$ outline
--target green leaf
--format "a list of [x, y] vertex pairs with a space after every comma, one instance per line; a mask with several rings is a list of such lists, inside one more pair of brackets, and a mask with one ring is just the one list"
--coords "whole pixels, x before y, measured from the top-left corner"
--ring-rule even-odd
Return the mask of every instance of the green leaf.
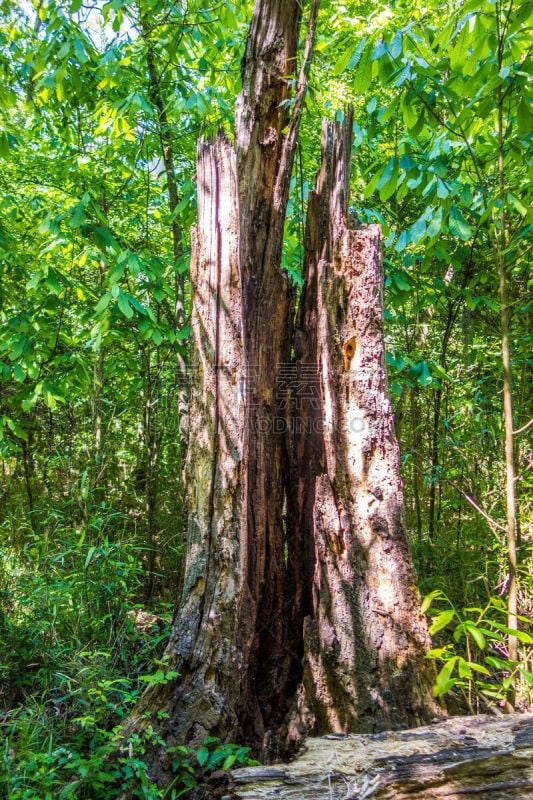
[[416, 244], [422, 239], [426, 236], [427, 229], [426, 228], [426, 224], [423, 218], [419, 218], [410, 228], [408, 232], [408, 239], [412, 244]]
[[58, 401], [65, 402], [65, 397], [63, 392], [59, 386], [48, 380], [42, 382], [42, 393], [43, 399], [48, 408], [53, 409], [56, 407]]
[[451, 678], [455, 665], [459, 657], [455, 656], [447, 660], [437, 676], [436, 683], [434, 690], [434, 694], [436, 697], [441, 696], [449, 691], [456, 682], [456, 681]]
[[49, 268], [47, 276], [45, 280], [46, 285], [55, 295], [59, 296], [62, 292], [62, 288], [61, 284], [58, 279], [57, 274], [52, 268]]
[[18, 382], [22, 382], [25, 380], [26, 374], [19, 363], [15, 363], [13, 367], [13, 376], [14, 380]]
[[372, 80], [372, 68], [371, 51], [370, 47], [366, 47], [361, 57], [357, 68], [355, 72], [353, 81], [355, 90], [358, 96], [362, 96], [367, 92]]
[[395, 245], [396, 252], [400, 253], [404, 251], [407, 246], [408, 242], [408, 238], [407, 231], [402, 231]]
[[397, 59], [402, 53], [402, 40], [403, 38], [401, 29], [395, 33], [393, 38], [388, 48], [389, 53], [392, 59]]
[[429, 240], [435, 237], [440, 233], [442, 227], [443, 219], [443, 209], [440, 205], [435, 212], [427, 229], [426, 234]]
[[120, 253], [120, 247], [107, 226], [94, 225], [93, 228], [94, 237], [98, 247], [104, 251], [108, 249], [116, 253]]
[[424, 597], [421, 607], [421, 611], [424, 615], [429, 609], [434, 600], [438, 598], [443, 597], [443, 594], [441, 590], [434, 590], [429, 594]]
[[485, 675], [490, 676], [490, 671], [485, 667], [481, 665], [474, 662], [468, 662], [468, 663], [470, 667], [473, 671], [478, 672]]
[[521, 216], [526, 216], [529, 210], [522, 204], [520, 200], [510, 193], [508, 193], [507, 197], [509, 202], [512, 204]]
[[414, 93], [408, 93], [402, 97], [402, 113], [405, 125], [412, 131], [420, 122], [422, 115], [420, 111], [415, 104], [416, 96]]
[[109, 305], [111, 297], [110, 292], [106, 292], [101, 298], [95, 308], [95, 313], [100, 314], [107, 309]]
[[449, 224], [450, 232], [455, 236], [465, 241], [469, 240], [472, 236], [472, 229], [464, 219], [460, 210], [456, 206], [452, 205], [449, 214]]
[[120, 290], [118, 296], [117, 301], [118, 307], [121, 312], [127, 319], [131, 319], [134, 315], [133, 310], [129, 302], [128, 296]]
[[28, 436], [27, 432], [23, 429], [15, 422], [9, 418], [3, 418], [8, 427], [16, 437], [20, 438], [24, 441], [28, 441]]
[[445, 628], [453, 619], [455, 615], [455, 611], [452, 609], [447, 609], [436, 616], [433, 620], [429, 630], [430, 635], [433, 635], [439, 631]]
[[466, 662], [463, 658], [459, 657], [457, 662], [458, 672], [460, 678], [465, 678], [470, 679], [472, 676], [472, 671], [470, 667], [468, 662]]
[[469, 621], [465, 621], [464, 625], [465, 625], [466, 632], [470, 635], [480, 649], [484, 649], [486, 642], [485, 638], [482, 632], [477, 627], [473, 622]]
[[39, 233], [43, 234], [47, 233], [50, 229], [51, 221], [52, 214], [49, 212], [44, 219], [40, 224], [38, 228]]
[[199, 764], [202, 768], [206, 764], [209, 757], [209, 749], [206, 747], [200, 747], [196, 753], [196, 757]]
[[132, 276], [132, 277], [136, 278], [140, 274], [142, 267], [141, 261], [136, 254], [129, 252], [127, 262], [128, 266], [128, 270]]
[[512, 629], [502, 624], [491, 621], [491, 625], [499, 631], [508, 636], [514, 636], [521, 642], [525, 644], [533, 644], [533, 637], [529, 634], [524, 631]]
[[463, 21], [462, 27], [455, 41], [454, 45], [449, 52], [451, 69], [460, 73], [462, 68], [468, 59], [468, 52], [470, 40], [469, 33], [469, 25], [468, 21]]
[[[428, 363], [425, 361], [421, 361], [411, 367], [409, 371], [409, 374], [415, 377], [420, 385], [424, 387], [429, 386], [433, 381]], [[452, 610], [449, 612], [447, 611], [442, 613], [452, 613], [452, 617], [455, 612]]]
[[364, 193], [364, 198], [367, 199], [373, 194], [376, 189], [378, 181], [380, 180], [381, 174], [378, 170], [373, 176], [365, 188]]
[[402, 277], [402, 275], [397, 272], [394, 272], [391, 277], [394, 282], [400, 291], [410, 291], [412, 288], [411, 283], [410, 283]]
[[0, 156], [3, 158], [8, 158], [10, 150], [8, 137], [4, 130], [0, 134]]
[[131, 305], [142, 315], [145, 316], [148, 314], [148, 310], [137, 301], [133, 296], [129, 295], [128, 296], [128, 300]]
[[530, 685], [533, 685], [533, 673], [523, 668], [519, 668], [519, 671], [526, 680]]
[[519, 135], [522, 137], [528, 136], [530, 134], [533, 127], [533, 114], [530, 109], [526, 99], [522, 98], [517, 108], [517, 127]]
[[231, 768], [231, 767], [237, 760], [237, 755], [235, 754], [231, 754], [227, 756], [222, 765], [222, 770], [225, 771]]
[[77, 59], [80, 64], [84, 64], [88, 62], [89, 59], [85, 51], [82, 41], [77, 37], [74, 40], [74, 51]]
[[437, 189], [437, 196], [441, 199], [446, 199], [449, 195], [448, 187], [445, 183], [441, 178], [437, 177], [436, 181]]
[[353, 46], [350, 46], [340, 57], [335, 64], [333, 70], [333, 74], [338, 77], [340, 75], [345, 71], [355, 51], [354, 50]]
[[486, 656], [484, 660], [490, 666], [498, 670], [509, 670], [512, 665], [508, 660], [500, 659], [496, 657], [490, 656]]
[[86, 570], [89, 565], [96, 550], [95, 546], [91, 546], [88, 551], [84, 564], [84, 567]]
[[189, 323], [183, 327], [177, 334], [176, 337], [178, 341], [183, 341], [189, 338], [191, 332], [191, 328]]
[[85, 219], [85, 206], [83, 203], [79, 203], [73, 210], [69, 219], [68, 223], [70, 227], [75, 228], [80, 227], [84, 223]]
[[377, 184], [377, 188], [379, 193], [380, 199], [384, 202], [394, 194], [397, 185], [399, 173], [399, 160], [397, 156], [392, 156], [382, 172]]

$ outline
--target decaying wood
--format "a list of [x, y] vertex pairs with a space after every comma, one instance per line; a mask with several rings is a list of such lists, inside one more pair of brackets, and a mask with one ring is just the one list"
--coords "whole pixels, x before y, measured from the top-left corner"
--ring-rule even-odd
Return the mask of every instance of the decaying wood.
[[284, 223], [296, 143], [318, 8], [318, 0], [312, 4], [304, 61], [295, 94], [290, 93], [295, 72], [302, 3], [297, 0], [255, 0], [242, 70], [243, 86], [236, 105], [235, 144], [238, 171], [241, 228], [240, 247], [243, 305], [243, 331], [247, 373], [247, 408], [245, 456], [248, 502], [241, 544], [241, 561], [244, 589], [237, 608], [241, 658], [239, 673], [241, 697], [239, 712], [242, 738], [249, 743], [260, 743], [266, 757], [269, 733], [284, 719], [295, 685], [291, 675], [294, 659], [285, 640], [284, 619], [293, 601], [286, 593], [285, 538], [283, 519], [284, 489], [284, 440], [276, 426], [280, 417], [277, 393], [280, 369], [290, 361], [295, 291], [281, 265]]
[[[240, 285], [238, 193], [235, 153], [222, 134], [213, 142], [200, 142], [198, 149], [198, 223], [192, 234], [191, 278], [193, 297], [191, 320], [191, 332], [194, 344], [191, 366], [190, 415], [193, 433], [190, 441], [186, 469], [188, 493], [188, 541], [184, 582], [179, 614], [175, 619], [167, 651], [168, 669], [180, 672], [180, 678], [152, 687], [145, 693], [124, 725], [125, 737], [154, 723], [158, 710], [164, 709], [168, 716], [158, 727], [168, 746], [185, 741], [200, 743], [215, 727], [223, 735], [235, 736], [237, 728], [235, 709], [239, 694], [239, 684], [235, 680], [237, 625], [235, 609], [240, 590], [239, 575], [240, 539], [245, 522], [243, 512], [246, 493], [246, 479], [243, 467], [244, 431], [242, 314]], [[154, 760], [154, 776], [164, 775], [168, 765], [163, 754]]]
[[[283, 497], [284, 441], [274, 423], [280, 417], [276, 392], [278, 371], [290, 358], [295, 292], [281, 266], [284, 221], [301, 109], [305, 93], [318, 1], [313, 1], [305, 59], [295, 93], [290, 90], [296, 65], [301, 8], [300, 0], [255, 0], [242, 70], [242, 90], [237, 103], [234, 149], [221, 133], [214, 142], [199, 142], [197, 169], [198, 222], [192, 234], [191, 284], [192, 288], [190, 435], [186, 470], [187, 542], [184, 586], [166, 654], [168, 668], [181, 676], [147, 690], [123, 728], [125, 737], [153, 724], [169, 747], [178, 743], [200, 744], [207, 735], [247, 742], [266, 757], [270, 732], [285, 715], [295, 687], [290, 681], [291, 656], [283, 641], [286, 571], [284, 555]], [[169, 777], [171, 760], [160, 746], [151, 772], [162, 786]]]
[[[348, 227], [347, 214], [352, 121], [349, 113], [344, 123], [324, 123], [322, 141], [322, 166], [315, 191], [310, 194], [305, 247], [305, 292], [301, 301], [295, 344], [297, 368], [309, 376], [316, 375], [317, 391], [308, 393], [295, 408], [292, 481], [299, 488], [291, 504], [292, 561], [301, 565], [302, 607], [309, 610], [306, 620], [303, 682], [299, 694], [298, 712], [289, 728], [289, 738], [298, 739], [302, 732], [370, 732], [414, 726], [429, 721], [437, 710], [432, 700], [433, 665], [424, 658], [430, 646], [426, 624], [422, 615], [405, 523], [399, 453], [387, 384], [383, 322], [383, 275], [380, 228], [376, 225]], [[314, 541], [314, 555], [309, 551]]]
[[225, 792], [225, 800], [367, 800], [512, 800], [526, 800], [533, 797], [533, 714], [499, 717], [457, 717], [418, 729], [372, 735], [328, 736], [308, 740], [305, 751], [288, 765], [239, 769], [232, 773], [233, 786]]
[[[250, 744], [263, 760], [273, 760], [308, 733], [376, 731], [421, 723], [431, 716], [431, 667], [423, 656], [429, 645], [425, 621], [420, 612], [403, 518], [403, 498], [384, 362], [381, 243], [378, 226], [353, 231], [346, 225], [351, 124], [324, 127], [323, 163], [316, 191], [311, 195], [306, 238], [306, 285], [294, 347], [299, 370], [312, 365], [320, 382], [318, 406], [291, 407], [280, 392], [282, 369], [291, 367], [295, 290], [281, 266], [284, 224], [295, 147], [307, 80], [319, 0], [313, 1], [300, 78], [295, 83], [301, 0], [255, 0], [242, 71], [242, 90], [237, 103], [234, 149], [221, 133], [214, 142], [199, 142], [197, 167], [198, 223], [192, 234], [192, 333], [190, 436], [186, 468], [187, 542], [184, 587], [165, 657], [172, 677], [147, 690], [123, 728], [125, 737], [154, 725], [160, 737], [151, 758], [151, 776], [164, 786], [171, 776], [173, 745], [185, 743], [198, 746], [209, 735]], [[279, 423], [302, 423], [308, 413], [321, 425], [307, 438], [307, 431], [286, 436]]]

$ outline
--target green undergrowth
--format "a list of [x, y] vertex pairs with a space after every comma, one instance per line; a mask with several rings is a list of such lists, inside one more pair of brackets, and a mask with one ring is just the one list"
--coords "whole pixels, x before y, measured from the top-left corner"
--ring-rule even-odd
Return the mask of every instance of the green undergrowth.
[[[0, 799], [16, 800], [108, 800], [130, 789], [136, 798], [174, 800], [185, 795], [210, 772], [253, 763], [249, 748], [208, 738], [200, 748], [167, 747], [152, 727], [126, 742], [120, 740], [120, 725], [145, 687], [177, 678], [163, 658], [170, 629], [173, 608], [162, 600], [147, 611], [140, 603], [146, 579], [142, 550], [131, 535], [127, 517], [102, 506], [87, 506], [84, 523], [70, 521], [57, 511], [35, 529], [21, 525], [14, 540], [12, 525], [2, 531], [0, 554]], [[514, 662], [508, 658], [505, 602], [497, 596], [464, 608], [450, 593], [435, 588], [425, 599], [423, 609], [430, 617], [434, 648], [429, 654], [437, 663], [436, 696], [460, 695], [464, 709], [474, 713], [504, 703], [514, 684], [521, 708], [529, 708], [533, 701], [533, 642], [531, 620], [521, 616], [518, 631], [520, 661]], [[158, 789], [150, 779], [146, 762], [153, 747], [165, 746], [174, 776], [165, 792]]]
[[[434, 691], [435, 697], [443, 697], [453, 692], [461, 698], [463, 706], [471, 713], [480, 713], [494, 706], [505, 706], [511, 692], [516, 698], [516, 707], [520, 710], [530, 710], [533, 706], [533, 621], [525, 616], [518, 616], [519, 630], [511, 630], [507, 624], [507, 606], [500, 596], [491, 596], [484, 606], [457, 607], [442, 590], [434, 590], [424, 598], [422, 610], [429, 613], [431, 622], [429, 631], [436, 645], [426, 656], [436, 661], [438, 669]], [[510, 659], [508, 641], [510, 635], [517, 636], [519, 659]]]
[[[174, 748], [172, 763], [175, 778], [164, 795], [150, 782], [144, 757], [157, 735], [152, 729], [119, 746], [120, 724], [147, 685], [172, 678], [161, 657], [169, 634], [172, 608], [163, 602], [146, 612], [138, 603], [145, 575], [138, 546], [126, 536], [128, 519], [107, 509], [95, 508], [83, 525], [68, 524], [60, 514], [50, 517], [39, 531], [19, 529], [16, 546], [3, 545], [0, 549], [0, 798], [15, 800], [63, 800], [67, 798], [102, 800], [118, 796], [129, 786], [139, 798], [177, 798], [187, 793], [203, 773], [249, 762], [249, 748], [228, 745], [209, 738], [201, 749]], [[13, 541], [6, 530], [2, 542]]]

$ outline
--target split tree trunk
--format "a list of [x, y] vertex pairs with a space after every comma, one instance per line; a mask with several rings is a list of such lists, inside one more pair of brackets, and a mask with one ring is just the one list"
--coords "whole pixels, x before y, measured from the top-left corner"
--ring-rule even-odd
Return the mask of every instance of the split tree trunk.
[[[181, 676], [147, 691], [124, 727], [125, 736], [145, 728], [163, 708], [169, 717], [157, 726], [168, 747], [177, 742], [201, 743], [206, 734], [245, 741], [268, 758], [269, 732], [284, 717], [294, 690], [289, 655], [282, 639], [286, 578], [283, 513], [284, 440], [275, 426], [279, 415], [276, 387], [280, 366], [290, 358], [294, 292], [281, 268], [283, 229], [292, 167], [311, 54], [318, 0], [313, 1], [303, 64], [288, 114], [290, 76], [295, 71], [300, 15], [300, 0], [256, 0], [243, 65], [243, 88], [237, 104], [235, 151], [221, 134], [214, 143], [199, 143], [197, 172], [198, 222], [194, 235], [191, 270], [193, 347], [189, 445], [186, 472], [188, 533], [184, 588], [167, 653], [168, 666]], [[153, 759], [154, 772], [163, 784], [170, 769], [163, 752]]]
[[[380, 226], [348, 228], [347, 215], [352, 120], [350, 114], [343, 125], [324, 123], [322, 138], [322, 166], [315, 191], [310, 196], [307, 223], [305, 263], [306, 291], [301, 301], [295, 348], [300, 378], [316, 379], [316, 392], [307, 391], [299, 410], [296, 395], [292, 482], [298, 486], [292, 517], [300, 551], [293, 560], [313, 568], [312, 582], [304, 575], [311, 612], [305, 623], [304, 681], [299, 693], [299, 711], [289, 733], [297, 739], [303, 730], [315, 733], [380, 730], [413, 726], [427, 721], [437, 710], [430, 699], [434, 669], [424, 657], [430, 645], [425, 622], [421, 614], [415, 574], [406, 532], [398, 447], [387, 385], [383, 323], [383, 275]], [[314, 556], [309, 551], [309, 543], [314, 541]]]
[[[237, 104], [235, 152], [221, 133], [214, 143], [200, 141], [197, 166], [198, 222], [192, 238], [192, 377], [187, 478], [188, 541], [183, 592], [166, 656], [169, 668], [181, 675], [147, 691], [123, 729], [126, 736], [154, 723], [166, 743], [152, 759], [154, 776], [164, 784], [170, 773], [169, 746], [185, 742], [198, 746], [207, 734], [248, 743], [266, 761], [284, 753], [286, 733], [293, 741], [312, 731], [372, 730], [418, 723], [432, 714], [431, 672], [423, 657], [429, 639], [420, 611], [405, 530], [397, 445], [386, 384], [382, 322], [382, 278], [378, 227], [352, 232], [345, 226], [351, 119], [344, 129], [324, 129], [327, 154], [309, 212], [306, 285], [294, 347], [298, 358], [297, 371], [311, 366], [321, 379], [319, 397], [306, 399], [301, 410], [316, 422], [321, 435], [284, 434], [284, 425], [298, 423], [299, 407], [287, 418], [287, 401], [294, 392], [291, 358], [294, 292], [280, 266], [284, 222], [293, 158], [307, 82], [318, 0], [314, 0], [302, 67], [294, 96], [289, 99], [287, 78], [295, 68], [300, 0], [256, 0], [243, 65], [243, 89]], [[299, 708], [287, 716], [297, 694]], [[155, 722], [161, 709], [167, 718]]]

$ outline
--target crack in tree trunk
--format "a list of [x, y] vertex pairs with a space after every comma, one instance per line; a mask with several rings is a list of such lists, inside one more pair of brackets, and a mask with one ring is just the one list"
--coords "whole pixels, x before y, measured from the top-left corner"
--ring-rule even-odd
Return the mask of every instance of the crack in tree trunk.
[[[342, 125], [323, 127], [324, 158], [316, 192], [311, 194], [306, 237], [306, 281], [294, 343], [297, 363], [292, 362], [295, 292], [281, 266], [283, 228], [300, 115], [307, 82], [318, 0], [314, 0], [292, 119], [285, 112], [296, 57], [301, 5], [297, 0], [256, 0], [243, 66], [243, 88], [237, 103], [235, 149], [221, 132], [214, 142], [199, 142], [197, 171], [198, 222], [192, 236], [192, 375], [187, 479], [188, 541], [183, 592], [166, 655], [169, 667], [181, 675], [147, 691], [124, 727], [124, 735], [144, 729], [162, 707], [169, 716], [156, 726], [166, 743], [152, 760], [154, 776], [163, 784], [172, 770], [167, 748], [178, 743], [201, 744], [206, 735], [248, 742], [265, 761], [277, 758], [308, 732], [382, 729], [425, 721], [433, 712], [430, 665], [423, 658], [429, 643], [425, 622], [420, 613], [414, 573], [405, 531], [397, 446], [386, 382], [382, 314], [382, 274], [379, 227], [351, 231], [346, 225], [352, 116]], [[295, 408], [292, 372], [312, 366], [319, 378], [319, 403]], [[291, 432], [307, 415], [320, 429], [307, 436]], [[365, 419], [365, 433], [345, 428], [357, 411]], [[289, 371], [288, 396], [281, 391]]]

